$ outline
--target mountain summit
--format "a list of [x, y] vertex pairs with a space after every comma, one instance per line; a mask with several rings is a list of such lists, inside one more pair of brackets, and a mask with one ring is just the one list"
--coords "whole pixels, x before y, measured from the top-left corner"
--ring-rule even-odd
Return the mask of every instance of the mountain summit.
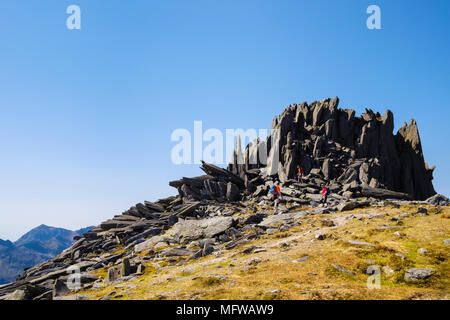
[[[16, 282], [0, 287], [0, 299], [12, 299], [119, 298], [125, 295], [131, 298], [159, 298], [168, 292], [177, 297], [174, 292], [164, 286], [176, 277], [187, 288], [180, 298], [196, 298], [210, 295], [222, 298], [239, 297], [243, 299], [271, 296], [298, 297], [298, 291], [287, 286], [301, 276], [306, 282], [317, 285], [340, 284], [328, 296], [361, 298], [362, 293], [376, 297], [379, 291], [367, 292], [367, 268], [377, 262], [391, 279], [383, 292], [388, 297], [404, 297], [409, 293], [419, 294], [421, 286], [428, 284], [436, 290], [426, 293], [442, 299], [442, 289], [448, 282], [445, 273], [449, 241], [440, 230], [443, 224], [448, 224], [449, 200], [435, 192], [432, 183], [432, 170], [424, 161], [418, 128], [414, 120], [393, 134], [393, 113], [388, 110], [382, 115], [369, 110], [357, 118], [353, 110], [338, 108], [339, 98], [291, 105], [272, 121], [272, 132], [266, 141], [255, 141], [241, 151], [239, 138], [232, 162], [226, 169], [203, 162], [201, 167], [205, 175], [168, 182], [179, 191], [177, 195], [155, 201], [139, 203], [88, 231], [54, 258], [24, 271]], [[19, 240], [24, 249], [56, 248], [54, 239], [65, 240], [64, 232], [57, 232], [49, 242], [33, 232]], [[80, 288], [70, 288], [67, 284], [69, 270], [80, 270]], [[435, 251], [423, 257], [416, 254], [417, 249], [412, 245], [427, 244]], [[40, 235], [55, 232], [42, 225], [36, 233]], [[216, 274], [225, 268], [227, 275], [204, 275], [208, 265], [213, 266], [207, 272]], [[303, 167], [303, 176], [297, 180], [297, 166]], [[290, 261], [276, 260], [280, 252]], [[273, 186], [279, 198], [275, 199], [270, 192]], [[268, 291], [254, 290], [258, 283]], [[195, 271], [189, 267], [204, 271], [188, 278]], [[295, 255], [288, 256], [288, 250], [295, 247]], [[90, 293], [72, 295], [85, 289]], [[259, 156], [268, 154], [267, 163]], [[283, 286], [284, 291], [270, 287]], [[308, 268], [294, 267], [292, 263]], [[214, 292], [214, 285], [221, 286]]]
[[60, 228], [50, 227], [45, 225], [41, 225], [26, 233], [15, 242], [0, 240], [0, 284], [8, 283], [16, 279], [19, 274], [25, 269], [52, 258], [62, 251], [70, 246], [74, 241], [74, 236], [80, 236], [94, 227], [72, 231]]
[[[406, 193], [411, 199], [424, 200], [436, 193], [432, 184], [434, 166], [430, 169], [424, 160], [418, 126], [414, 119], [408, 124], [404, 124], [394, 136], [394, 115], [389, 109], [382, 115], [367, 108], [360, 117], [355, 117], [355, 110], [338, 108], [339, 97], [312, 102], [309, 106], [306, 102], [292, 105], [285, 109], [279, 117], [275, 117], [272, 123], [272, 131], [280, 133], [273, 139], [272, 132], [266, 141], [251, 143], [245, 149], [244, 158], [245, 164], [231, 163], [227, 169], [244, 179], [248, 170], [264, 167], [259, 161], [250, 162], [252, 154], [256, 155], [261, 148], [266, 149], [269, 154], [268, 164], [272, 163], [272, 158], [277, 157], [281, 163], [276, 169], [268, 166], [265, 170], [268, 175], [277, 176], [282, 183], [296, 177], [297, 166], [301, 164], [306, 174], [313, 172], [338, 189], [340, 185], [365, 186]], [[234, 152], [234, 159], [238, 158], [239, 149]]]

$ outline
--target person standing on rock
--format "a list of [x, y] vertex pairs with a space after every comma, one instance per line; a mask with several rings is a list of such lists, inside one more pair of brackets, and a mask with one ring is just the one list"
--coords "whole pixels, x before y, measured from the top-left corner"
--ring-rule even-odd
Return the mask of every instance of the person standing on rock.
[[323, 203], [325, 205], [327, 202], [327, 198], [330, 192], [329, 186], [328, 188], [325, 184], [322, 183], [321, 186], [322, 188], [321, 193], [322, 197], [321, 198], [320, 203]]
[[278, 181], [271, 187], [270, 191], [272, 199], [272, 200], [274, 203], [274, 213], [277, 214], [278, 212], [278, 207], [279, 199], [281, 195], [280, 190], [279, 183]]
[[302, 182], [303, 174], [304, 173], [303, 168], [299, 165], [297, 166], [298, 172], [298, 182]]

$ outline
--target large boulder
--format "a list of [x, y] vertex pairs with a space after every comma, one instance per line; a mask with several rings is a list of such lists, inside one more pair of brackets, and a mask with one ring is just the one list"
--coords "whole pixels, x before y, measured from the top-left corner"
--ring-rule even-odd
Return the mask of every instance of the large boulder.
[[349, 202], [345, 202], [341, 203], [337, 206], [337, 210], [340, 211], [349, 211], [354, 209], [359, 208], [365, 207], [370, 205], [370, 202], [368, 201], [351, 201]]
[[439, 206], [445, 206], [449, 204], [450, 203], [448, 198], [440, 194], [435, 194], [435, 195], [427, 199], [426, 198], [426, 202], [432, 205]]
[[169, 238], [163, 235], [159, 236], [154, 236], [147, 240], [137, 244], [134, 247], [134, 251], [136, 252], [140, 252], [152, 249], [155, 245], [161, 242], [166, 242], [170, 239]]
[[225, 232], [234, 225], [234, 221], [232, 217], [213, 217], [213, 218], [197, 220], [181, 220], [172, 227], [164, 236], [174, 239], [178, 242], [190, 242], [202, 238], [213, 238]]
[[119, 279], [120, 275], [120, 269], [119, 271], [118, 267], [113, 267], [108, 270], [106, 281], [108, 283], [112, 283], [118, 279]]
[[120, 266], [120, 273], [121, 277], [124, 277], [129, 275], [133, 272], [130, 271], [132, 270], [131, 267], [130, 262], [128, 258], [124, 258]]
[[419, 281], [424, 280], [430, 277], [436, 272], [435, 269], [431, 268], [412, 268], [407, 270], [406, 269], [405, 277], [404, 277], [406, 281], [411, 282], [415, 282]]

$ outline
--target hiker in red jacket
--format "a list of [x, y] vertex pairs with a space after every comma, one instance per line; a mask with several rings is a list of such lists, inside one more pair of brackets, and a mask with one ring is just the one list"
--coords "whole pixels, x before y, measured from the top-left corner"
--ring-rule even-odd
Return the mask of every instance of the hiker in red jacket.
[[321, 184], [322, 188], [321, 193], [322, 197], [321, 198], [320, 203], [326, 204], [328, 195], [329, 195], [330, 191], [329, 187], [328, 187], [324, 184], [323, 183]]

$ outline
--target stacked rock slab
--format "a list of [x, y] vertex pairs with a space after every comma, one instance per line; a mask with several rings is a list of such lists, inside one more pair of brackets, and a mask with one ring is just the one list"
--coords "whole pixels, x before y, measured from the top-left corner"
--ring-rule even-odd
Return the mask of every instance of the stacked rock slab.
[[195, 201], [206, 200], [231, 201], [236, 201], [240, 199], [240, 193], [244, 191], [245, 188], [249, 186], [249, 182], [246, 183], [244, 174], [244, 179], [239, 176], [238, 172], [243, 172], [241, 167], [233, 172], [202, 161], [201, 169], [207, 174], [205, 175], [192, 178], [187, 178], [185, 177], [179, 180], [169, 182], [169, 185], [177, 189], [182, 199]]

